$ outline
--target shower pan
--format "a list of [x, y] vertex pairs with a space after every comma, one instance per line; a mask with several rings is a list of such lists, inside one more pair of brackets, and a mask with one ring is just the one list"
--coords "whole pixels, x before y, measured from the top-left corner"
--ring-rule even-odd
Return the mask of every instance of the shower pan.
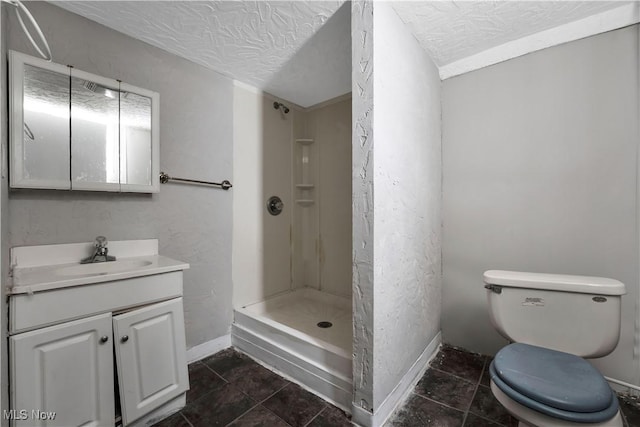
[[[235, 346], [287, 377], [305, 386], [332, 403], [350, 412], [351, 398], [352, 357], [351, 353], [352, 341], [351, 301], [347, 298], [333, 295], [310, 288], [302, 288], [235, 310], [235, 321], [233, 327], [233, 337]], [[322, 327], [323, 322], [331, 323], [331, 327]]]

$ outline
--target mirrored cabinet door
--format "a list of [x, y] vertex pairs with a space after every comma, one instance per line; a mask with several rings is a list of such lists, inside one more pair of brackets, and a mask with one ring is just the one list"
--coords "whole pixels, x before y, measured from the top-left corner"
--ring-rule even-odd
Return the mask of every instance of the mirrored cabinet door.
[[120, 177], [121, 191], [137, 191], [158, 184], [154, 179], [153, 171], [158, 169], [158, 146], [157, 111], [158, 99], [157, 94], [121, 82], [120, 89]]
[[70, 146], [69, 105], [70, 94], [69, 85], [69, 67], [51, 63], [14, 52], [10, 52], [11, 66], [10, 80], [11, 116], [10, 132], [13, 143], [12, 148], [11, 181], [12, 187], [30, 188], [69, 189]]
[[10, 188], [37, 188], [48, 189], [154, 193], [159, 191], [159, 94], [148, 90], [79, 70], [70, 66], [55, 64], [10, 50]]
[[117, 81], [104, 78], [72, 69], [71, 74], [71, 188], [82, 190], [109, 191], [120, 191], [119, 174], [120, 170], [119, 111], [120, 98], [119, 85]]

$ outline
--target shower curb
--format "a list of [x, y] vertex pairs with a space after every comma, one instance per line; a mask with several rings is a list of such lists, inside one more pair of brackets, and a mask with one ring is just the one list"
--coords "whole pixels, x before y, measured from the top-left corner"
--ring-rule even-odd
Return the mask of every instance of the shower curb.
[[352, 402], [351, 380], [342, 376], [336, 372], [331, 372], [302, 356], [283, 349], [276, 343], [240, 325], [233, 323], [232, 328], [232, 346], [245, 353], [264, 366], [306, 389], [350, 414]]

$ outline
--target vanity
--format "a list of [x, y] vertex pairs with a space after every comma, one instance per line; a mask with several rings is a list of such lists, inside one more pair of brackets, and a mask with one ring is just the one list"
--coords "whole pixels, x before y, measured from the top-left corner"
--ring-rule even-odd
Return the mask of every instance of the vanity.
[[158, 255], [158, 240], [109, 241], [109, 253], [117, 257], [116, 261], [80, 264], [80, 260], [91, 256], [93, 243], [17, 247], [11, 249], [12, 281], [9, 291], [9, 349], [11, 418], [13, 426], [115, 426], [142, 426], [151, 424], [185, 405], [185, 394], [189, 387], [187, 366], [183, 308], [183, 270], [189, 268], [188, 264]]

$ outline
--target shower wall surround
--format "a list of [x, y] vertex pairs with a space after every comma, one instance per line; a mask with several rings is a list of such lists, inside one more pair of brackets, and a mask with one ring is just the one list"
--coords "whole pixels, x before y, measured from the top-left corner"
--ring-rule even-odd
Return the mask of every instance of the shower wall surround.
[[437, 68], [389, 5], [382, 2], [354, 2], [352, 12], [354, 120], [353, 152], [354, 316], [354, 420], [361, 425], [380, 425], [411, 388], [439, 343], [441, 287], [441, 172], [440, 81]]
[[[234, 196], [233, 207], [233, 306], [238, 307], [257, 302], [281, 292], [291, 289], [291, 265], [290, 236], [292, 203], [291, 188], [291, 150], [292, 128], [297, 111], [293, 109], [286, 115], [273, 108], [273, 99], [266, 97], [259, 91], [251, 87], [239, 83], [234, 86], [233, 121]], [[284, 204], [283, 212], [277, 216], [270, 215], [266, 208], [267, 198], [278, 195]]]
[[[76, 193], [49, 191], [11, 191], [8, 202], [8, 215], [2, 214], [2, 221], [9, 221], [8, 243], [12, 246], [91, 241], [96, 235], [105, 235], [112, 240], [159, 238], [161, 254], [188, 262], [192, 267], [184, 274], [184, 302], [187, 342], [189, 348], [228, 334], [232, 317], [231, 248], [232, 204], [235, 188], [228, 192], [202, 187], [167, 184], [155, 195]], [[233, 81], [205, 68], [44, 2], [29, 2], [28, 6], [47, 36], [56, 63], [74, 63], [79, 69], [113, 78], [118, 78], [160, 93], [160, 149], [161, 169], [173, 175], [218, 181], [232, 176], [232, 147]], [[32, 55], [32, 48], [19, 26], [14, 14], [10, 12], [7, 30], [8, 48]]]
[[310, 134], [314, 136], [315, 143], [318, 147], [319, 180], [316, 195], [319, 205], [319, 232], [320, 236], [319, 251], [319, 277], [321, 289], [326, 292], [351, 298], [352, 292], [352, 244], [351, 240], [352, 230], [351, 176], [352, 126], [352, 102], [350, 98], [327, 106], [315, 109], [306, 114]]
[[444, 228], [443, 261], [444, 276], [442, 330], [445, 341], [471, 350], [491, 354], [507, 343], [490, 324], [482, 275], [487, 268], [611, 277], [626, 283], [627, 294], [622, 297], [622, 328], [618, 347], [612, 354], [592, 362], [607, 376], [640, 385], [638, 326], [638, 201], [637, 190], [639, 123], [639, 26], [635, 25], [536, 52], [443, 81], [443, 114]]
[[[234, 308], [255, 303], [285, 291], [304, 286], [314, 287], [333, 294], [351, 297], [351, 178], [351, 101], [348, 95], [309, 109], [303, 109], [285, 101], [291, 108], [287, 115], [273, 108], [274, 98], [242, 83], [236, 83], [234, 90], [234, 203], [233, 258]], [[303, 143], [307, 143], [306, 149], [313, 164], [312, 176], [300, 178], [300, 154]], [[284, 204], [283, 212], [275, 217], [266, 210], [266, 201], [272, 196], [278, 196]], [[299, 230], [301, 216], [306, 212], [315, 225], [308, 230]], [[302, 244], [306, 244], [308, 258], [306, 267], [300, 253]], [[298, 184], [308, 184], [312, 187], [299, 188]]]

